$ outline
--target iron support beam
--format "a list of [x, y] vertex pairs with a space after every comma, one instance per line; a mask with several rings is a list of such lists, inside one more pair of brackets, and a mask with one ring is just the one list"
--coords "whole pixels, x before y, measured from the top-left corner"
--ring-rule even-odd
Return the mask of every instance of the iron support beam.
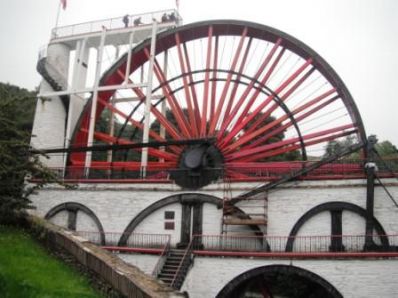
[[366, 207], [366, 232], [365, 245], [364, 250], [371, 250], [375, 245], [373, 238], [374, 222], [373, 224], [374, 210], [374, 184], [376, 165], [374, 161], [374, 146], [377, 142], [376, 137], [372, 135], [368, 138], [367, 145], [367, 162], [365, 166], [367, 178], [367, 184]]
[[242, 200], [247, 199], [260, 193], [266, 192], [280, 185], [293, 180], [314, 170], [320, 167], [325, 164], [333, 162], [339, 158], [361, 149], [365, 145], [361, 142], [351, 146], [346, 149], [341, 151], [341, 152], [329, 157], [327, 157], [306, 167], [280, 179], [270, 183], [266, 184], [248, 192], [231, 199], [231, 203], [235, 203]]
[[81, 147], [59, 148], [53, 149], [44, 149], [42, 150], [38, 149], [34, 149], [30, 150], [30, 154], [46, 154], [70, 152], [82, 152], [99, 151], [118, 150], [122, 150], [138, 148], [154, 148], [166, 146], [183, 145], [189, 145], [212, 144], [215, 142], [215, 138], [203, 138], [201, 139], [173, 140], [162, 142], [152, 142], [142, 143], [124, 144], [102, 145], [89, 146]]
[[[144, 115], [145, 119], [144, 118], [144, 123], [143, 138], [142, 142], [146, 144], [149, 140], [150, 120], [151, 103], [152, 89], [153, 70], [154, 66], [155, 52], [156, 43], [157, 23], [158, 22], [154, 21], [152, 29], [150, 52], [148, 72], [147, 83], [146, 95]], [[142, 177], [146, 177], [146, 169], [148, 161], [148, 148], [144, 147], [141, 154], [141, 168], [142, 174], [141, 172]]]
[[[102, 61], [106, 36], [106, 30], [107, 29], [103, 28], [100, 45], [98, 49], [98, 53], [97, 57], [96, 68], [93, 98], [92, 99], [91, 106], [90, 119], [87, 146], [92, 146], [93, 144], [94, 133], [95, 125], [96, 112], [97, 108], [98, 94], [99, 90], [98, 90], [100, 79], [102, 65]], [[91, 161], [92, 157], [91, 151], [88, 151], [86, 155], [85, 162], [85, 173], [88, 178], [89, 175], [89, 169], [91, 165]]]

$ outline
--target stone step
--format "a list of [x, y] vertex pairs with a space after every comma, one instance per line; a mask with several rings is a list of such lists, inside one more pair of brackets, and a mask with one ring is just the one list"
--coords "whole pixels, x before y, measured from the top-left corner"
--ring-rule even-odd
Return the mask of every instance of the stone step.
[[159, 274], [158, 278], [162, 279], [163, 278], [168, 278], [173, 279], [175, 275], [176, 274], [166, 274], [160, 273], [162, 274]]
[[171, 260], [167, 259], [165, 263], [166, 264], [180, 264], [181, 260], [179, 259]]
[[174, 267], [170, 268], [166, 267], [163, 267], [161, 271], [161, 273], [166, 272], [176, 272], [178, 268], [179, 267]]

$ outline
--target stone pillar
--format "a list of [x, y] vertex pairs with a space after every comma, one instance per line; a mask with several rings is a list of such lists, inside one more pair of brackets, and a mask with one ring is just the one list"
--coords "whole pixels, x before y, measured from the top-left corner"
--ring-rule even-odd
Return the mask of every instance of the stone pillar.
[[[66, 126], [67, 110], [67, 103], [57, 96], [53, 96], [55, 97], [38, 99], [35, 114], [32, 132], [31, 145], [35, 148], [40, 149], [57, 147], [62, 148], [64, 144]], [[63, 44], [49, 44], [46, 56], [40, 57], [42, 69], [46, 74], [47, 78], [43, 78], [39, 90], [40, 93], [47, 93], [57, 91], [53, 89], [54, 81], [61, 88], [65, 88], [67, 84], [70, 48]], [[53, 155], [48, 159], [42, 158], [43, 163], [50, 167], [63, 168], [63, 155]], [[49, 82], [49, 78], [53, 78], [53, 82]]]

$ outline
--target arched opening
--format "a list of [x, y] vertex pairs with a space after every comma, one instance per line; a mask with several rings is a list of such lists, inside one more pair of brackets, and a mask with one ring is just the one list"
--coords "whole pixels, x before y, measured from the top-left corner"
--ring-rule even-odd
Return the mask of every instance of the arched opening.
[[94, 224], [96, 228], [95, 230], [99, 233], [99, 240], [102, 245], [105, 245], [105, 235], [103, 227], [100, 221], [96, 215], [91, 209], [84, 205], [76, 202], [65, 202], [54, 207], [48, 211], [44, 218], [49, 221], [51, 221], [58, 215], [62, 213], [66, 213], [66, 223], [65, 227], [76, 232], [77, 228], [78, 220], [77, 221], [78, 214], [83, 214], [89, 218]]
[[217, 298], [228, 297], [253, 297], [276, 298], [316, 298], [320, 297], [325, 298], [342, 298], [343, 296], [327, 281], [318, 275], [304, 269], [298, 267], [285, 265], [273, 265], [256, 268], [243, 273], [238, 276], [231, 281], [218, 293]]

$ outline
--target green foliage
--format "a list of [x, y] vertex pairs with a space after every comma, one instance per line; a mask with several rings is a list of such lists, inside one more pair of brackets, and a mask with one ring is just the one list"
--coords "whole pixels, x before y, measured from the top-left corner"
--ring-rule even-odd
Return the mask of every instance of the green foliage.
[[86, 279], [79, 275], [74, 270], [53, 257], [49, 256], [43, 248], [34, 241], [30, 235], [20, 230], [0, 225], [0, 296], [5, 297], [95, 297], [101, 296], [93, 291]]
[[398, 158], [398, 151], [397, 147], [393, 145], [390, 141], [382, 141], [384, 142], [377, 143], [375, 146], [376, 151], [382, 156], [385, 157]]
[[[54, 180], [53, 176], [40, 162], [38, 156], [29, 157], [29, 149], [30, 133], [32, 125], [34, 106], [34, 94], [18, 87], [1, 84], [0, 87], [0, 222], [7, 223], [11, 223], [17, 221], [19, 216], [24, 215], [24, 210], [30, 206], [29, 196], [36, 188], [40, 187], [47, 181]], [[28, 176], [42, 178], [44, 181], [34, 186], [28, 186], [25, 180]]]
[[[325, 157], [327, 157], [338, 154], [350, 146], [354, 145], [356, 139], [352, 136], [349, 136], [345, 138], [340, 140], [335, 140], [329, 141], [325, 148], [324, 158]], [[350, 154], [343, 157], [343, 159], [348, 160], [355, 160], [360, 158], [360, 153], [358, 152], [354, 152]]]
[[[354, 144], [355, 142], [355, 137], [349, 136], [345, 138], [340, 140], [335, 140], [329, 141], [325, 148], [325, 152], [324, 157], [327, 157], [332, 155], [337, 154], [346, 148]], [[390, 141], [383, 141], [375, 144], [375, 148], [376, 150], [382, 158], [387, 160], [390, 159], [398, 159], [398, 152], [397, 147], [393, 145]], [[342, 159], [347, 160], [352, 159], [350, 160], [360, 159], [361, 157], [359, 151], [351, 154], [342, 158]]]
[[[275, 131], [279, 130], [282, 124], [280, 123], [275, 125], [264, 133], [254, 138], [249, 143], [255, 142], [256, 140], [260, 139], [265, 135], [270, 135], [270, 137], [259, 145], [264, 145], [273, 143], [278, 142], [284, 140], [285, 136], [285, 129], [278, 132]], [[247, 125], [245, 130], [249, 130], [254, 124], [258, 130], [259, 129], [275, 121], [277, 119], [273, 116], [269, 116], [262, 120], [260, 119], [264, 118], [264, 114], [259, 112]], [[261, 161], [295, 161], [301, 159], [301, 153], [297, 150], [293, 150], [295, 151], [288, 152], [270, 157], [262, 159]]]
[[[126, 126], [117, 119], [119, 118], [113, 117], [114, 131], [114, 136], [119, 137], [123, 139], [138, 143], [142, 142], [142, 134], [141, 130], [135, 128], [128, 123]], [[113, 156], [113, 161], [122, 161], [126, 160], [135, 161], [139, 161], [141, 157], [139, 150], [114, 150], [112, 154]], [[110, 110], [104, 109], [99, 120], [96, 124], [97, 131], [107, 134], [109, 134], [111, 127], [110, 127], [112, 119]], [[100, 161], [107, 161], [107, 151], [93, 151], [93, 160]], [[94, 144], [97, 145], [109, 144], [107, 143], [96, 140]]]

